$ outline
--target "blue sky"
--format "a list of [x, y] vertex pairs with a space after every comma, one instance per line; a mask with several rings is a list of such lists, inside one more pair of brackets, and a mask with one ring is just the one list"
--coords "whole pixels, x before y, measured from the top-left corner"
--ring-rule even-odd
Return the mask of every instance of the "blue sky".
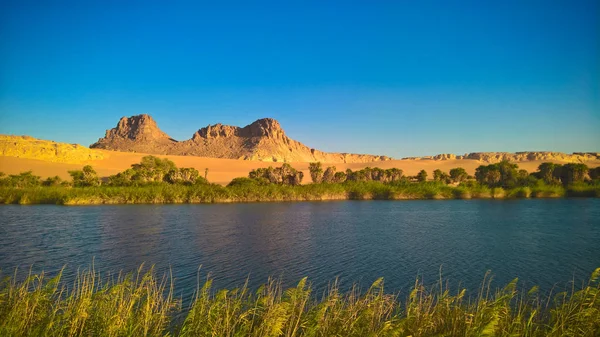
[[395, 157], [485, 151], [551, 150], [556, 151], [600, 151], [600, 1], [540, 1], [338, 1], [209, 2], [93, 1], [0, 1], [0, 134], [27, 134], [39, 138], [88, 145], [97, 140], [122, 117], [148, 112], [156, 119], [161, 129], [177, 140], [187, 140], [198, 129], [209, 124], [221, 123], [243, 126], [261, 117], [277, 118], [289, 136], [315, 148], [331, 151], [383, 154]]

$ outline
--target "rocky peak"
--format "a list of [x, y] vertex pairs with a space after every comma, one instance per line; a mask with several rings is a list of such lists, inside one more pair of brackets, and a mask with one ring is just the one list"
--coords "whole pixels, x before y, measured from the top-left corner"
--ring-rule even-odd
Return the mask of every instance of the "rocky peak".
[[245, 137], [257, 137], [280, 138], [284, 138], [285, 134], [278, 121], [274, 119], [270, 118], [264, 118], [257, 120], [251, 124], [245, 127], [240, 130], [241, 135]]
[[192, 139], [196, 140], [200, 138], [211, 139], [232, 137], [234, 136], [246, 138], [263, 137], [278, 139], [284, 138], [285, 134], [278, 121], [271, 118], [262, 118], [242, 128], [234, 126], [224, 125], [219, 123], [214, 125], [209, 125], [199, 130], [193, 135]]
[[192, 138], [195, 140], [199, 138], [217, 138], [237, 136], [240, 128], [234, 126], [224, 125], [219, 123], [214, 125], [209, 125], [206, 127], [202, 128], [195, 133]]
[[128, 117], [122, 117], [115, 128], [106, 131], [106, 136], [104, 137], [108, 139], [113, 138], [121, 138], [135, 140], [149, 140], [165, 138], [169, 139], [169, 136], [158, 128], [156, 121], [149, 115], [144, 114]]

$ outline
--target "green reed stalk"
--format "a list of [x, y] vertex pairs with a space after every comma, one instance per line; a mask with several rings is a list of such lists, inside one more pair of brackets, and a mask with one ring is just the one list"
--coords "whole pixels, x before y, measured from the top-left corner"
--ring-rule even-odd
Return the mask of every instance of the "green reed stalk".
[[[600, 268], [596, 269], [586, 284], [553, 294], [540, 294], [537, 286], [525, 291], [519, 290], [517, 278], [501, 289], [492, 290], [490, 274], [486, 274], [480, 288], [474, 296], [468, 296], [465, 288], [452, 293], [441, 277], [436, 286], [426, 287], [418, 278], [406, 297], [385, 292], [383, 279], [376, 280], [365, 292], [354, 286], [346, 292], [340, 291], [337, 281], [332, 282], [320, 298], [314, 296], [309, 282], [304, 277], [295, 287], [284, 290], [280, 281], [272, 279], [255, 291], [249, 289], [247, 282], [239, 288], [231, 290], [214, 290], [210, 278], [199, 287], [190, 306], [183, 309], [181, 302], [173, 297], [173, 277], [157, 277], [152, 268], [144, 272], [143, 265], [134, 274], [120, 275], [115, 279], [103, 278], [92, 269], [80, 271], [72, 285], [68, 286], [61, 282], [62, 272], [50, 279], [44, 273], [30, 274], [23, 281], [17, 281], [16, 273], [3, 279], [0, 285], [0, 336], [415, 336], [598, 336], [600, 332]], [[184, 316], [183, 320], [174, 320], [176, 316]]]

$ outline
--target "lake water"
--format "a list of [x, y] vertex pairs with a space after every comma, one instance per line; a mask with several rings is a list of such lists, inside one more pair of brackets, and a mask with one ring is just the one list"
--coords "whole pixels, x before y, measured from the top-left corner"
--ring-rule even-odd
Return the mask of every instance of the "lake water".
[[451, 284], [475, 289], [481, 282], [486, 271], [491, 270], [499, 287], [517, 276], [527, 285], [537, 284], [547, 289], [556, 284], [563, 285], [570, 280], [584, 281], [596, 267], [600, 267], [600, 199], [532, 199], [528, 200], [361, 201], [195, 205], [143, 205], [67, 207], [63, 206], [0, 206], [0, 268], [5, 274], [13, 272], [15, 267], [54, 272], [67, 264], [67, 278], [79, 267], [87, 267], [94, 261], [96, 271], [104, 272], [133, 271], [143, 262], [156, 265], [159, 275], [172, 268], [178, 292], [184, 296], [194, 291], [198, 276], [210, 272], [219, 288], [239, 286], [249, 277], [253, 287], [266, 281], [269, 276], [281, 277], [285, 285], [291, 285], [306, 275], [319, 290], [338, 276], [344, 287], [356, 281], [365, 286], [382, 276], [389, 292], [407, 290], [419, 274], [428, 285], [437, 281], [440, 269]]

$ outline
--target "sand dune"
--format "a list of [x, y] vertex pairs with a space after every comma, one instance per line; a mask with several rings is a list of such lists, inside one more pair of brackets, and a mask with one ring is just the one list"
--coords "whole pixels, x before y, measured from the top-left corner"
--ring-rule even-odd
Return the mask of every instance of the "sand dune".
[[[31, 170], [35, 174], [44, 178], [57, 175], [63, 178], [69, 178], [68, 170], [77, 170], [88, 164], [92, 165], [101, 176], [106, 176], [118, 173], [128, 168], [134, 163], [138, 163], [145, 154], [99, 150], [103, 152], [105, 158], [78, 164], [71, 164], [50, 162], [46, 161], [4, 156], [0, 156], [0, 171], [10, 175]], [[171, 159], [179, 167], [194, 167], [203, 175], [206, 168], [208, 168], [208, 178], [211, 182], [226, 184], [234, 178], [238, 177], [247, 176], [248, 172], [255, 168], [282, 165], [278, 163], [255, 161], [185, 156], [158, 155], [158, 157]], [[398, 168], [403, 170], [405, 175], [415, 175], [419, 170], [423, 169], [427, 171], [431, 178], [433, 170], [440, 169], [447, 172], [451, 169], [457, 167], [463, 167], [470, 174], [474, 174], [476, 168], [484, 163], [476, 160], [464, 159], [442, 160], [420, 159], [421, 160], [409, 159], [405, 160], [395, 160], [373, 163], [327, 164], [323, 166], [335, 166], [339, 172], [348, 169], [357, 170], [365, 167]], [[518, 162], [519, 167], [530, 172], [534, 172], [542, 161]], [[305, 172], [305, 182], [310, 182], [308, 167], [309, 163], [290, 163], [295, 168]], [[585, 163], [590, 167], [600, 166], [600, 160]]]

